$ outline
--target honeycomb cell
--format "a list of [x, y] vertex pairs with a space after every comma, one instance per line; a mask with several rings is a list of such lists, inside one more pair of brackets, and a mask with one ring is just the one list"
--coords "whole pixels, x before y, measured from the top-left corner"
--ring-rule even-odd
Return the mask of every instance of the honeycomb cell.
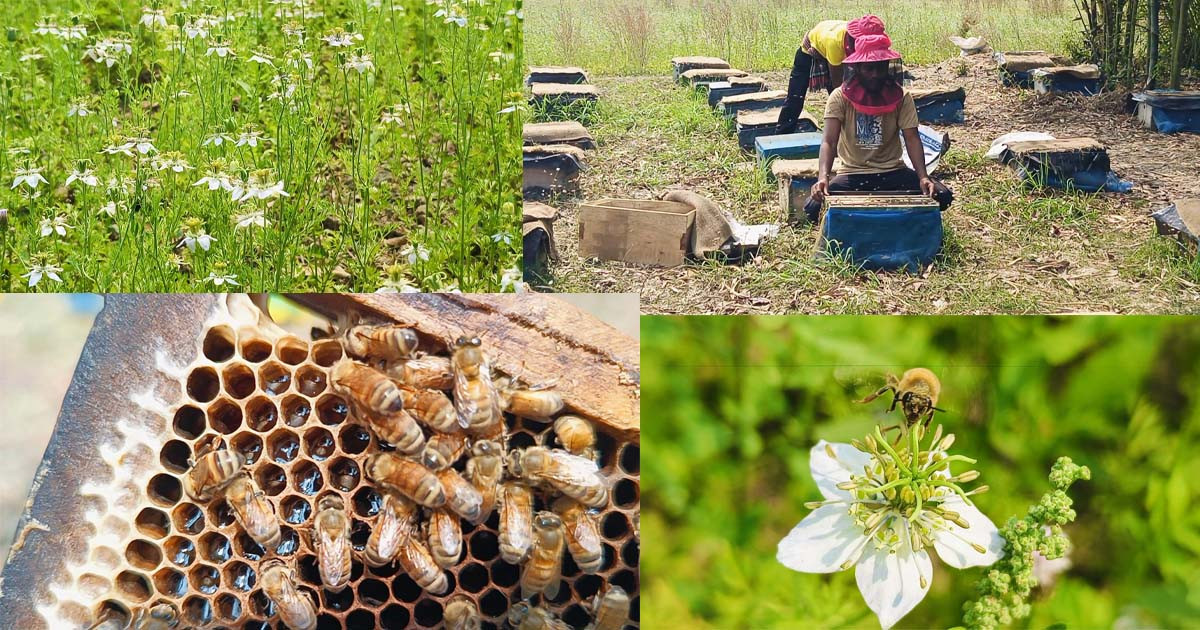
[[635, 567], [639, 566], [640, 552], [640, 546], [637, 540], [631, 539], [623, 545], [621, 552], [621, 558], [623, 563], [629, 567]]
[[253, 616], [266, 619], [272, 617], [275, 613], [275, 605], [266, 595], [261, 589], [253, 592], [250, 599], [250, 609]]
[[135, 525], [139, 532], [154, 539], [160, 539], [166, 536], [169, 532], [170, 524], [168, 515], [164, 512], [156, 508], [148, 507], [140, 511], [135, 518]]
[[251, 465], [258, 461], [263, 449], [263, 444], [262, 440], [258, 435], [248, 432], [241, 432], [232, 439], [232, 448], [242, 454], [246, 458], [247, 465]]
[[490, 571], [491, 583], [496, 586], [503, 587], [510, 587], [516, 585], [519, 579], [519, 568], [516, 566], [503, 561], [496, 561], [490, 567]]
[[300, 448], [300, 441], [298, 436], [293, 432], [283, 428], [275, 430], [268, 438], [266, 446], [268, 454], [273, 461], [281, 464], [285, 464], [294, 460], [298, 455]]
[[274, 496], [279, 494], [286, 488], [287, 484], [286, 474], [282, 468], [269, 462], [259, 464], [254, 473], [254, 478], [259, 488], [265, 493], [270, 496]]
[[234, 545], [235, 553], [239, 556], [254, 561], [261, 560], [266, 554], [265, 549], [245, 532], [240, 532], [234, 536]]
[[582, 605], [577, 603], [568, 607], [562, 614], [561, 619], [572, 627], [578, 628], [588, 625], [592, 620], [591, 616]]
[[311, 496], [314, 495], [323, 488], [324, 483], [322, 475], [320, 470], [315, 463], [307, 461], [301, 461], [294, 466], [292, 470], [294, 488], [303, 494]]
[[616, 551], [609, 543], [603, 543], [603, 561], [601, 565], [600, 571], [606, 571], [614, 567], [617, 561]]
[[410, 603], [417, 601], [424, 593], [420, 586], [406, 574], [398, 574], [392, 582], [392, 592], [395, 598], [403, 602]]
[[219, 363], [229, 360], [235, 354], [235, 338], [234, 331], [228, 326], [221, 325], [212, 327], [206, 333], [202, 345], [203, 355], [211, 361]]
[[622, 507], [635, 507], [639, 505], [640, 499], [639, 489], [636, 483], [630, 479], [622, 479], [615, 484], [612, 496], [614, 503]]
[[220, 398], [211, 404], [208, 408], [207, 413], [209, 424], [215, 431], [227, 435], [232, 433], [242, 426], [242, 409], [230, 399]]
[[358, 486], [361, 474], [358, 464], [353, 460], [345, 457], [341, 457], [334, 460], [329, 467], [329, 479], [330, 483], [333, 487], [345, 492], [349, 492]]
[[325, 390], [327, 378], [324, 371], [311, 365], [298, 368], [296, 375], [296, 388], [300, 393], [313, 398]]
[[390, 593], [386, 584], [380, 580], [374, 579], [364, 579], [358, 584], [357, 591], [359, 603], [373, 608], [378, 607], [386, 603], [390, 598]]
[[186, 386], [187, 394], [194, 400], [201, 403], [206, 403], [214, 399], [220, 391], [220, 383], [216, 370], [208, 366], [201, 366], [193, 369], [187, 377]]
[[152, 594], [152, 587], [150, 578], [144, 574], [136, 571], [125, 570], [119, 573], [116, 577], [116, 583], [118, 590], [134, 602], [139, 603], [146, 601]]
[[317, 402], [317, 407], [318, 417], [321, 423], [328, 426], [333, 426], [344, 422], [349, 414], [349, 407], [341, 397], [331, 394], [325, 394], [320, 397]]
[[372, 628], [376, 627], [375, 615], [371, 612], [366, 610], [355, 610], [346, 617], [346, 628]]
[[509, 435], [509, 449], [516, 449], [525, 448], [536, 445], [536, 441], [534, 437], [528, 433], [524, 432], [519, 432]]
[[302, 497], [294, 496], [288, 496], [282, 500], [280, 505], [279, 516], [283, 521], [293, 525], [302, 525], [308, 520], [312, 513], [312, 507], [310, 503]]
[[184, 620], [190, 623], [204, 626], [208, 624], [212, 621], [212, 608], [211, 604], [207, 598], [196, 596], [191, 596], [184, 600], [182, 611]]
[[178, 536], [173, 536], [165, 541], [164, 548], [168, 560], [178, 566], [184, 567], [188, 567], [195, 561], [196, 555], [196, 550], [193, 542], [188, 539]]
[[294, 554], [300, 549], [300, 539], [296, 531], [289, 527], [285, 526], [281, 528], [281, 539], [274, 550], [276, 555], [283, 556], [289, 556]]
[[636, 475], [640, 473], [640, 448], [634, 444], [627, 444], [621, 449], [620, 458], [620, 467], [622, 471], [628, 474]]
[[507, 597], [499, 590], [493, 588], [488, 590], [478, 601], [480, 612], [487, 617], [500, 617], [506, 615], [509, 607], [509, 602]]
[[364, 486], [357, 491], [353, 496], [352, 502], [355, 515], [366, 518], [377, 515], [382, 507], [383, 496], [373, 488], [369, 486]]
[[461, 588], [472, 593], [477, 593], [482, 591], [488, 584], [488, 570], [484, 565], [477, 563], [471, 563], [459, 570], [459, 583]]
[[605, 515], [601, 524], [601, 530], [604, 537], [611, 541], [620, 540], [630, 533], [630, 530], [628, 518], [622, 513], [617, 511], [612, 511]]
[[308, 358], [309, 348], [307, 343], [300, 339], [294, 336], [285, 336], [277, 341], [275, 345], [276, 356], [283, 362], [293, 366], [301, 364]]
[[578, 600], [583, 601], [597, 594], [604, 583], [604, 579], [599, 576], [590, 574], [585, 574], [578, 577], [573, 584], [573, 589], [575, 592]]
[[225, 566], [223, 571], [226, 584], [232, 589], [243, 592], [249, 592], [254, 588], [257, 578], [255, 571], [246, 563], [239, 561], [234, 561]]
[[191, 503], [184, 503], [175, 508], [172, 514], [175, 527], [178, 531], [194, 535], [200, 534], [203, 530], [205, 525], [205, 520], [203, 511], [197, 506]]
[[258, 336], [254, 331], [244, 329], [239, 336], [241, 338], [240, 351], [242, 358], [253, 363], [259, 363], [270, 357], [272, 349], [270, 342]]
[[348, 424], [339, 431], [338, 437], [338, 441], [343, 451], [348, 454], [359, 454], [365, 451], [369, 445], [371, 437], [369, 432], [363, 427], [355, 424]]
[[126, 546], [125, 553], [125, 557], [129, 564], [135, 568], [147, 571], [155, 570], [162, 561], [162, 553], [159, 547], [155, 544], [146, 540], [137, 539], [132, 541]]
[[638, 585], [637, 575], [633, 570], [625, 569], [618, 572], [609, 577], [609, 583], [618, 585], [628, 593], [636, 593]]
[[316, 555], [304, 555], [298, 558], [296, 567], [299, 579], [303, 582], [312, 585], [317, 586], [321, 586], [321, 581], [317, 559]]
[[205, 431], [206, 425], [204, 412], [200, 408], [190, 405], [184, 405], [177, 410], [174, 415], [172, 425], [175, 432], [182, 437], [190, 440], [198, 437]]
[[270, 630], [270, 626], [267, 622], [261, 621], [247, 621], [243, 628], [245, 630]]
[[558, 589], [553, 598], [543, 595], [543, 602], [547, 602], [555, 605], [556, 607], [570, 600], [572, 593], [570, 586], [560, 580]]
[[343, 350], [341, 345], [338, 341], [330, 339], [316, 341], [311, 348], [311, 355], [313, 362], [322, 367], [330, 367], [343, 357]]
[[224, 367], [221, 374], [224, 391], [235, 399], [243, 399], [254, 393], [256, 386], [254, 371], [246, 364], [236, 363]]
[[410, 622], [410, 616], [406, 608], [395, 603], [384, 608], [379, 617], [380, 627], [386, 630], [402, 630], [408, 627]]
[[297, 395], [290, 395], [282, 402], [283, 419], [285, 424], [290, 427], [295, 428], [302, 427], [307, 423], [312, 411], [311, 404], [308, 399]]
[[177, 477], [167, 474], [158, 474], [151, 478], [147, 486], [147, 496], [157, 504], [167, 507], [171, 506], [177, 503], [182, 497], [182, 487], [181, 483]]
[[215, 606], [217, 615], [221, 620], [228, 621], [236, 621], [242, 616], [242, 605], [238, 598], [230, 594], [226, 593], [217, 597], [215, 601]]
[[335, 450], [336, 446], [333, 435], [326, 429], [319, 427], [312, 427], [305, 431], [303, 438], [304, 452], [308, 456], [316, 461], [323, 461], [332, 455]]
[[190, 585], [193, 590], [199, 590], [202, 594], [210, 595], [214, 594], [220, 586], [220, 574], [216, 568], [208, 565], [201, 564], [194, 567], [189, 570], [189, 577]]
[[176, 473], [184, 473], [190, 468], [188, 461], [191, 456], [191, 450], [187, 443], [180, 440], [170, 440], [162, 447], [159, 457], [160, 464], [168, 471]]
[[441, 604], [433, 600], [427, 599], [423, 599], [413, 608], [413, 618], [417, 624], [426, 627], [435, 627], [442, 621], [443, 611]]
[[260, 367], [258, 372], [259, 380], [259, 387], [268, 393], [274, 395], [279, 395], [289, 390], [291, 385], [292, 376], [290, 371], [281, 364], [274, 362], [269, 362]]
[[377, 577], [390, 578], [394, 576], [399, 572], [400, 568], [398, 563], [392, 563], [379, 567], [368, 567], [371, 574]]
[[210, 502], [207, 507], [207, 516], [211, 524], [216, 527], [221, 528], [227, 527], [235, 522], [235, 517], [232, 509], [224, 498]]
[[199, 539], [199, 550], [202, 558], [210, 562], [217, 564], [221, 564], [232, 558], [232, 547], [229, 539], [220, 533], [216, 532], [207, 532]]
[[154, 586], [158, 593], [162, 595], [175, 598], [181, 597], [188, 592], [188, 584], [187, 579], [183, 573], [177, 570], [169, 568], [164, 568], [154, 574]]
[[491, 531], [485, 530], [477, 530], [470, 537], [468, 544], [469, 552], [472, 557], [478, 560], [486, 562], [491, 560], [499, 555], [499, 547], [497, 535]]
[[119, 622], [118, 627], [125, 627], [131, 617], [131, 612], [127, 606], [120, 602], [115, 600], [110, 599], [102, 602], [96, 607], [95, 616], [96, 619], [113, 619]]
[[327, 589], [322, 589], [321, 596], [321, 601], [324, 608], [340, 612], [348, 611], [355, 603], [354, 589], [347, 587], [338, 591], [334, 591]]
[[612, 469], [616, 464], [617, 444], [613, 437], [601, 432], [597, 432], [596, 439], [596, 449], [598, 454], [599, 464], [602, 469]]
[[268, 398], [261, 396], [257, 396], [249, 401], [246, 405], [246, 414], [247, 426], [256, 432], [269, 432], [276, 424], [279, 414], [275, 403]]

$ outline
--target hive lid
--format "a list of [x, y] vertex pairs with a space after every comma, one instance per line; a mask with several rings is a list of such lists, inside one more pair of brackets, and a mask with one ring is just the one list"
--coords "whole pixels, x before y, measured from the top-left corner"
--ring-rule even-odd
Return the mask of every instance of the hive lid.
[[1073, 77], [1081, 79], [1098, 79], [1102, 76], [1099, 67], [1093, 64], [1081, 64], [1072, 66], [1056, 66], [1039, 68], [1033, 69], [1033, 74], [1037, 76], [1060, 75]]
[[915, 100], [932, 98], [937, 97], [948, 97], [957, 99], [961, 99], [965, 98], [966, 92], [965, 87], [961, 86], [955, 87], [935, 87], [913, 88], [906, 88], [906, 90]]
[[765, 91], [727, 96], [721, 99], [720, 104], [723, 106], [728, 106], [746, 103], [765, 102], [786, 98], [787, 92], [783, 90], [769, 90]]
[[[771, 162], [772, 174], [778, 178], [787, 177], [799, 179], [819, 177], [819, 158], [810, 159], [778, 159]], [[842, 165], [840, 158], [835, 158], [832, 167], [831, 174], [838, 172]]]
[[[737, 125], [743, 127], [751, 127], [777, 124], [782, 108], [778, 107], [758, 110], [742, 110], [737, 113], [736, 118]], [[811, 114], [807, 111], [802, 111], [799, 116], [799, 120], [806, 120], [811, 122], [814, 127], [820, 127], [819, 121]]]
[[523, 202], [523, 222], [538, 221], [542, 220], [553, 221], [557, 219], [559, 213], [558, 209], [543, 203], [537, 202]]
[[899, 194], [883, 195], [831, 195], [827, 197], [829, 208], [881, 209], [890, 208], [931, 208], [936, 209], [940, 208], [939, 204], [929, 197], [918, 194], [905, 195]]
[[530, 123], [524, 124], [522, 134], [524, 144], [572, 144], [584, 149], [594, 148], [595, 144], [590, 132], [579, 121], [560, 121], [558, 122]]
[[1055, 153], [1093, 151], [1105, 151], [1106, 147], [1096, 139], [1087, 137], [1079, 137], [1075, 138], [1062, 138], [1051, 140], [1035, 140], [1007, 143], [1007, 149], [1014, 154], [1019, 155], [1042, 153]]
[[596, 86], [589, 84], [570, 84], [548, 83], [536, 83], [531, 86], [532, 96], [580, 95], [599, 95]]
[[734, 77], [740, 77], [749, 76], [746, 72], [741, 70], [728, 68], [694, 68], [681, 73], [681, 77], [689, 82], [697, 82], [705, 80], [728, 79]]
[[578, 161], [583, 162], [586, 156], [586, 151], [576, 146], [568, 144], [550, 144], [548, 145], [527, 145], [523, 147], [523, 154], [527, 157], [539, 157], [553, 155], [567, 155], [573, 157]]
[[582, 68], [574, 66], [529, 66], [529, 73], [562, 74], [584, 74], [585, 72]]
[[690, 66], [694, 68], [729, 68], [730, 64], [721, 58], [706, 56], [680, 56], [671, 59], [671, 63], [675, 66]]

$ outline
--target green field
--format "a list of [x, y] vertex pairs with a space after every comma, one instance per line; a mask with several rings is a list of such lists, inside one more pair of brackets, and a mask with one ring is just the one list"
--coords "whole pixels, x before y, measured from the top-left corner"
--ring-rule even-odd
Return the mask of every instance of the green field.
[[505, 273], [514, 278], [520, 248], [517, 213], [519, 117], [512, 108], [523, 70], [519, 0], [425, 2], [421, 0], [333, 0], [326, 2], [67, 0], [6, 2], [6, 36], [0, 47], [0, 174], [5, 177], [0, 197], [0, 290], [98, 291], [309, 290], [499, 290]]
[[[1071, 566], [1053, 585], [1035, 589], [1030, 617], [1013, 625], [1025, 628], [1188, 628], [1200, 625], [1200, 481], [1200, 406], [1195, 395], [1200, 382], [1200, 329], [1187, 319], [1131, 317], [1018, 318], [782, 317], [650, 318], [643, 320], [644, 510], [644, 594], [642, 612], [644, 627], [736, 628], [879, 628], [878, 622], [862, 600], [852, 570], [826, 575], [796, 573], [775, 562], [776, 545], [809, 511], [803, 503], [821, 498], [809, 471], [809, 451], [819, 439], [843, 443], [898, 419], [886, 413], [888, 397], [866, 406], [853, 402], [882, 384], [886, 373], [924, 365], [939, 374], [944, 389], [935, 421], [957, 436], [954, 452], [972, 457], [990, 491], [976, 497], [976, 505], [998, 525], [1024, 512], [1050, 489], [1046, 476], [1056, 458], [1066, 455], [1091, 468], [1092, 478], [1071, 487], [1078, 518], [1064, 529], [1072, 541]], [[935, 558], [931, 592], [897, 628], [944, 628], [962, 624], [962, 609], [984, 569], [952, 570]]]
[[634, 0], [526, 0], [526, 56], [530, 65], [579, 65], [599, 75], [658, 73], [669, 66], [670, 57], [685, 55], [716, 55], [745, 70], [788, 69], [805, 31], [823, 19], [849, 19], [870, 13], [879, 15], [908, 63], [925, 64], [940, 61], [959, 52], [946, 38], [951, 35], [982, 35], [998, 50], [1041, 49], [1063, 53], [1080, 41], [1071, 4], [1062, 0], [1023, 0], [1016, 2], [956, 0], [911, 0], [879, 2], [850, 1], [730, 0], [655, 0], [647, 3]]

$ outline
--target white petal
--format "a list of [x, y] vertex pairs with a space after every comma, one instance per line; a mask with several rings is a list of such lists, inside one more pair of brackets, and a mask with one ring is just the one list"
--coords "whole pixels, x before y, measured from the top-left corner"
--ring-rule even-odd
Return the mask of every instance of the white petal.
[[932, 563], [927, 551], [912, 552], [910, 544], [905, 543], [897, 553], [872, 548], [865, 553], [856, 568], [856, 580], [863, 596], [871, 610], [878, 616], [881, 627], [886, 630], [894, 625], [920, 603], [928, 592], [932, 577]]
[[[956, 512], [968, 523], [969, 527], [965, 529], [947, 521], [946, 526], [948, 530], [935, 530], [934, 543], [938, 556], [949, 565], [956, 568], [962, 568], [991, 565], [1001, 557], [1005, 541], [1000, 535], [997, 528], [990, 519], [974, 506], [967, 503], [961, 497], [955, 496], [942, 502], [944, 508]], [[975, 543], [985, 548], [985, 552], [981, 553], [975, 550], [970, 543]]]
[[37, 285], [40, 281], [43, 275], [42, 271], [38, 271], [34, 270], [36, 271], [31, 271], [28, 275], [29, 280], [28, 287], [33, 287]]
[[[849, 499], [853, 498], [850, 492], [836, 488], [838, 483], [849, 481], [852, 473], [862, 474], [864, 466], [870, 461], [870, 455], [844, 443], [830, 443], [820, 440], [810, 451], [810, 470], [823, 496], [827, 499]], [[826, 450], [827, 444], [834, 452], [836, 459], [830, 458]]]
[[824, 505], [809, 514], [779, 542], [777, 552], [777, 560], [785, 566], [797, 571], [813, 573], [829, 573], [839, 571], [846, 562], [856, 559], [862, 548], [863, 533], [850, 516], [846, 505]]

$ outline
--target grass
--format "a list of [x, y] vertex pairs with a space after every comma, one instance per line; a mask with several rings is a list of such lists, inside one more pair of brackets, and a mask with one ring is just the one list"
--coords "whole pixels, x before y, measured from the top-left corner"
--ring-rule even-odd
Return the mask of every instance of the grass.
[[506, 271], [513, 278], [520, 250], [517, 214], [519, 115], [513, 113], [523, 70], [519, 0], [425, 2], [421, 0], [332, 0], [325, 2], [230, 0], [212, 4], [171, 0], [146, 4], [129, 0], [27, 0], [7, 5], [6, 37], [0, 44], [0, 172], [6, 179], [0, 197], [0, 290], [100, 291], [194, 291], [235, 288], [260, 291], [499, 290]]
[[781, 69], [789, 67], [805, 31], [821, 19], [849, 19], [873, 12], [883, 19], [892, 38], [909, 63], [928, 64], [959, 53], [946, 38], [951, 35], [982, 35], [998, 50], [1041, 49], [1062, 53], [1069, 50], [1079, 31], [1070, 4], [1061, 0], [1042, 0], [1007, 3], [991, 0], [914, 0], [879, 2], [856, 0], [846, 2], [773, 0], [659, 0], [644, 3], [631, 0], [597, 0], [589, 3], [570, 0], [526, 0], [527, 58], [531, 65], [580, 65], [598, 75], [634, 75], [667, 70], [670, 57], [684, 55], [716, 55], [745, 70]]

